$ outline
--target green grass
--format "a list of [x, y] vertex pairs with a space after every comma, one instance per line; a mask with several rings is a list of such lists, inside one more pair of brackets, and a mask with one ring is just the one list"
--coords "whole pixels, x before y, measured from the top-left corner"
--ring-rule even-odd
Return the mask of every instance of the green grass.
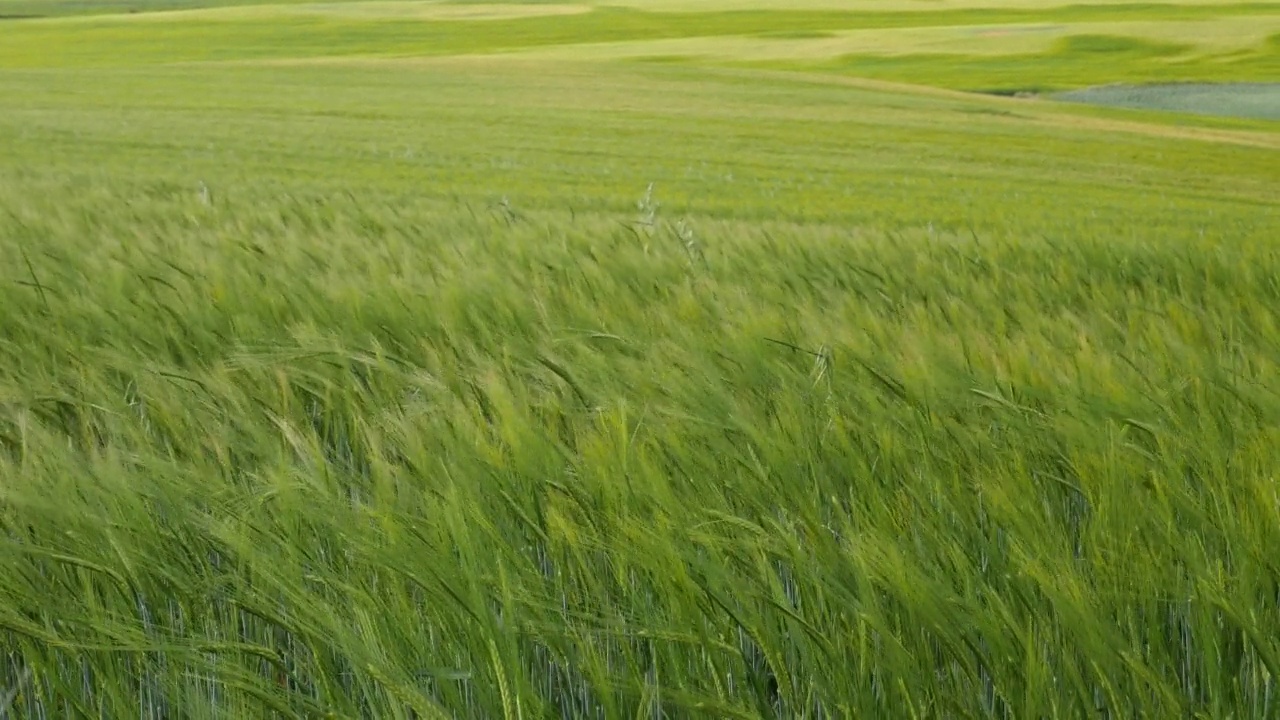
[[[769, 32], [808, 42], [823, 13], [708, 15], [686, 30], [660, 13], [609, 11], [555, 18], [403, 23], [243, 17], [85, 18], [0, 24], [0, 559], [0, 717], [439, 718], [1274, 717], [1280, 663], [1280, 382], [1279, 136], [1268, 121], [1222, 123], [888, 85], [830, 73], [787, 73], [686, 60], [658, 64], [544, 59], [539, 42], [572, 54], [591, 38]], [[1078, 36], [1058, 47], [1134, 70], [1184, 48]]]

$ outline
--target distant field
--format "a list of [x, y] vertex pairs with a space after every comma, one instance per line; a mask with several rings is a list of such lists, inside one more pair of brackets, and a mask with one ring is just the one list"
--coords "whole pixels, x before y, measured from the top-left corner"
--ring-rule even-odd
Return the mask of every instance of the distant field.
[[[0, 0], [0, 17], [13, 18], [44, 18], [93, 15], [98, 16], [145, 14], [189, 10], [256, 6], [273, 7], [295, 4], [317, 4], [310, 0], [278, 0], [266, 4], [258, 0]], [[352, 4], [363, 0], [350, 0], [340, 4]], [[426, 0], [434, 4], [435, 0]]]
[[[1165, 80], [1275, 81], [1280, 8], [1268, 3], [864, 2], [750, 0], [518, 3], [79, 4], [60, 0], [0, 0], [0, 13], [58, 16], [0, 22], [0, 718], [1274, 718], [1280, 710], [1280, 231], [1280, 126], [1273, 120], [1139, 110], [989, 94]], [[1166, 110], [1228, 109], [1245, 97], [1214, 85]]]
[[[169, 63], [312, 59], [328, 57], [397, 57], [524, 53], [558, 60], [657, 60], [834, 73], [980, 91], [1062, 91], [1104, 84], [1181, 81], [1268, 81], [1280, 76], [1280, 9], [1273, 3], [1183, 3], [1157, 6], [1109, 3], [1034, 8], [1009, 2], [967, 7], [952, 3], [895, 2], [848, 6], [761, 6], [726, 9], [700, 5], [677, 10], [660, 4], [621, 7], [566, 3], [496, 4], [373, 1], [217, 7], [179, 11], [0, 22], [0, 67], [117, 67]], [[33, 12], [31, 4], [6, 6], [0, 1], [0, 15]], [[43, 0], [49, 15], [72, 11], [75, 6]]]
[[[470, 7], [561, 4], [555, 0], [497, 3], [449, 0], [339, 0], [335, 1], [297, 0], [146, 0], [0, 0], [0, 13], [45, 16], [159, 12], [163, 11], [253, 6], [268, 7], [304, 5], [316, 8], [359, 5], [388, 8], [398, 5], [413, 7]], [[943, 10], [1006, 9], [1041, 11], [1054, 5], [1038, 0], [861, 0], [853, 6], [845, 0], [702, 0], [693, 6], [686, 0], [579, 0], [568, 4], [584, 7], [625, 7], [657, 12], [712, 12], [754, 10], [846, 10], [909, 12], [923, 12]], [[1159, 13], [1186, 7], [1220, 7], [1228, 10], [1241, 4], [1239, 0], [1169, 0], [1159, 3], [1145, 3], [1120, 0], [1074, 0], [1055, 5], [1079, 7], [1117, 6]], [[1255, 2], [1254, 7], [1270, 9], [1275, 3]]]

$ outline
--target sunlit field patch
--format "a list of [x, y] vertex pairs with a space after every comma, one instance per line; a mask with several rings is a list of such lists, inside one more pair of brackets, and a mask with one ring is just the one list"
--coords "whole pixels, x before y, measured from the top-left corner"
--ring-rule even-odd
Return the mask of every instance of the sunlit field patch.
[[350, 2], [334, 2], [328, 3], [300, 2], [277, 5], [227, 5], [160, 13], [139, 13], [128, 15], [128, 19], [137, 22], [185, 22], [193, 20], [227, 20], [282, 18], [319, 18], [357, 20], [376, 20], [381, 19], [441, 21], [476, 21], [571, 15], [589, 12], [593, 9], [589, 4], [525, 3], [443, 3], [436, 0], [358, 0]]

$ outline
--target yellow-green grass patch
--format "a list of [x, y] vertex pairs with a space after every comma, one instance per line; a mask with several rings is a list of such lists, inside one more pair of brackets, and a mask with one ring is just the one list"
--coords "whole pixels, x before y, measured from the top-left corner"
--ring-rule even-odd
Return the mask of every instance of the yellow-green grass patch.
[[791, 37], [782, 32], [748, 36], [685, 38], [580, 44], [529, 51], [540, 56], [597, 60], [643, 58], [669, 56], [719, 61], [828, 60], [854, 54], [879, 55], [947, 54], [977, 56], [995, 56], [1040, 53], [1054, 49], [1061, 39], [1076, 35], [1116, 35], [1181, 45], [1185, 54], [1248, 51], [1263, 47], [1269, 36], [1280, 33], [1280, 13], [1269, 15], [1219, 18], [1210, 20], [1052, 24], [1039, 23], [827, 31], [812, 37]]

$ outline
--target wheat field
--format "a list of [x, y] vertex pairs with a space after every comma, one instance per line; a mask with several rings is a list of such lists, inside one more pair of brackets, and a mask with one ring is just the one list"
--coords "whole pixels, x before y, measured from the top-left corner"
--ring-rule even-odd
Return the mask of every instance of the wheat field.
[[1280, 134], [1274, 121], [1133, 111], [965, 91], [1060, 90], [1155, 79], [1273, 81], [1280, 6], [1220, 2], [1051, 6], [1022, 2], [871, 3], [641, 0], [619, 6], [394, 2], [251, 5], [0, 0], [0, 28], [0, 718], [1271, 718], [1280, 713], [1280, 205]]

